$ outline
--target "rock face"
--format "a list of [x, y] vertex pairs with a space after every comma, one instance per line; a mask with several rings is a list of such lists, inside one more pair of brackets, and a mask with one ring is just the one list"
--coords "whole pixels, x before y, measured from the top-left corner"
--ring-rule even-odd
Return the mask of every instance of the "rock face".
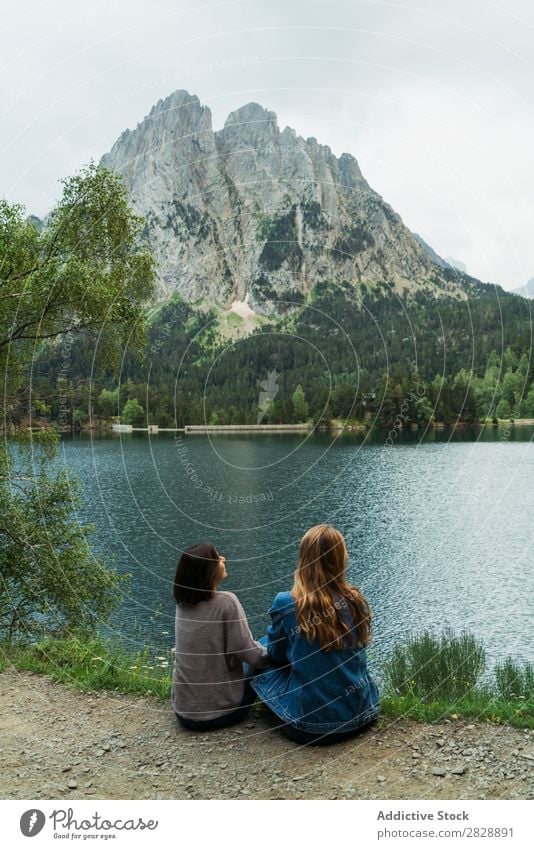
[[257, 312], [283, 311], [285, 302], [299, 302], [317, 282], [387, 283], [401, 289], [428, 285], [449, 291], [455, 284], [446, 282], [439, 266], [393, 210], [366, 182], [354, 157], [344, 152], [338, 159], [329, 148], [310, 138], [305, 140], [288, 127], [280, 132], [275, 114], [252, 102], [229, 114], [223, 129], [214, 133], [209, 109], [185, 91], [178, 91], [158, 103], [136, 128], [124, 132], [101, 162], [122, 176], [135, 209], [147, 220], [147, 238], [159, 262], [161, 298], [176, 292], [189, 301], [206, 300], [225, 306], [248, 295], [250, 304]]
[[526, 298], [534, 298], [534, 278], [530, 278], [524, 286], [512, 290], [512, 293], [519, 295]]

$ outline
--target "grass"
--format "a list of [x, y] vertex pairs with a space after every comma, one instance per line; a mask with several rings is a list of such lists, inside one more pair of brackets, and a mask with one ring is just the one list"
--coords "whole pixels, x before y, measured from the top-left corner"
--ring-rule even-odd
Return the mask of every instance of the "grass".
[[84, 639], [72, 637], [62, 639], [48, 638], [31, 645], [0, 645], [0, 662], [4, 669], [10, 664], [19, 670], [31, 671], [50, 675], [53, 679], [83, 691], [108, 690], [137, 695], [152, 695], [162, 700], [170, 697], [173, 657], [172, 652], [150, 657], [147, 650], [131, 655], [100, 638]]
[[472, 635], [466, 632], [456, 637], [449, 629], [438, 636], [427, 632], [411, 636], [406, 643], [395, 648], [392, 657], [385, 665], [384, 670], [387, 684], [391, 692], [400, 695], [412, 695], [424, 702], [447, 699], [452, 700], [462, 698], [473, 691], [486, 668], [486, 657], [483, 645]]
[[384, 715], [410, 717], [420, 721], [431, 722], [444, 718], [457, 719], [461, 716], [524, 728], [534, 728], [534, 669], [532, 664], [519, 665], [510, 657], [495, 666], [491, 680], [487, 675], [487, 659], [482, 643], [469, 633], [456, 634], [447, 629], [439, 636], [427, 631], [410, 636], [405, 643], [395, 648], [391, 657], [383, 666], [385, 683], [384, 694], [381, 700]]
[[[390, 659], [384, 663], [381, 670], [384, 683], [381, 694], [382, 715], [386, 718], [407, 718], [426, 723], [464, 718], [511, 725], [520, 728], [534, 728], [534, 669], [532, 664], [518, 664], [511, 657], [497, 664], [491, 677], [487, 675], [486, 657], [482, 644], [468, 632], [458, 635], [446, 630], [440, 636], [425, 632], [410, 636], [405, 643], [395, 648]], [[173, 650], [150, 657], [147, 650], [132, 655], [107, 640], [96, 637], [89, 639], [72, 636], [63, 639], [47, 638], [33, 644], [19, 645], [0, 644], [0, 672], [12, 666], [17, 669], [46, 674], [68, 686], [84, 691], [107, 690], [138, 696], [149, 695], [161, 701], [169, 699], [172, 681]]]
[[407, 718], [424, 723], [431, 723], [449, 720], [469, 719], [503, 725], [508, 725], [518, 728], [534, 729], [534, 701], [529, 703], [519, 700], [503, 700], [497, 697], [490, 691], [480, 691], [453, 702], [444, 699], [425, 703], [412, 696], [401, 696], [386, 694], [381, 699], [382, 715], [387, 718], [401, 719]]

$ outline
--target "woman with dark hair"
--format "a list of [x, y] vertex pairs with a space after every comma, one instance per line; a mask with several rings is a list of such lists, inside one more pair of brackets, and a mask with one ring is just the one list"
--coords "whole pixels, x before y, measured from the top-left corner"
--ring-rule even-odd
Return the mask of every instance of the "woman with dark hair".
[[275, 597], [270, 612], [272, 622], [261, 642], [266, 644], [270, 660], [276, 665], [257, 675], [251, 684], [262, 700], [280, 720], [280, 729], [295, 742], [319, 745], [345, 740], [376, 719], [380, 711], [378, 690], [367, 670], [365, 647], [369, 644], [371, 636], [371, 610], [361, 591], [347, 581], [348, 555], [344, 539], [339, 530], [329, 525], [323, 524], [311, 528], [301, 540], [299, 558], [291, 591], [280, 593]]
[[173, 676], [172, 702], [177, 718], [183, 726], [192, 729], [204, 730], [232, 725], [244, 719], [255, 699], [255, 694], [249, 684], [246, 664], [251, 667], [261, 667], [267, 658], [267, 651], [252, 637], [244, 611], [234, 593], [218, 591], [218, 586], [227, 576], [225, 559], [211, 543], [202, 543], [186, 549], [178, 562], [174, 585], [174, 596], [176, 603], [175, 628], [175, 660]]

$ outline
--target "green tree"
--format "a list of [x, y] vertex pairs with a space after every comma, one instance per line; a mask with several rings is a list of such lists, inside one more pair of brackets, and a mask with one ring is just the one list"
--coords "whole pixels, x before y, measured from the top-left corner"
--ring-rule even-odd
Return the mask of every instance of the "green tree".
[[429, 387], [429, 390], [434, 410], [434, 415], [438, 420], [448, 424], [454, 420], [455, 416], [453, 409], [452, 388], [446, 377], [442, 375], [436, 375]]
[[308, 405], [306, 401], [304, 391], [301, 385], [299, 383], [295, 389], [292, 396], [292, 401], [294, 413], [297, 422], [303, 422], [307, 420], [308, 414]]
[[503, 366], [505, 370], [514, 370], [518, 364], [518, 360], [516, 355], [509, 345], [505, 351], [503, 355]]
[[363, 416], [362, 398], [360, 392], [358, 392], [356, 381], [353, 384], [347, 381], [342, 381], [337, 384], [332, 393], [332, 407], [334, 415], [341, 418], [359, 418]]
[[121, 416], [121, 423], [134, 426], [135, 427], [142, 427], [145, 423], [145, 411], [142, 405], [134, 398], [126, 400]]
[[49, 340], [57, 342], [67, 372], [74, 339], [83, 334], [85, 339], [103, 339], [98, 351], [110, 365], [118, 362], [121, 349], [126, 342], [140, 350], [144, 341], [143, 303], [153, 294], [155, 275], [153, 259], [139, 244], [143, 223], [129, 208], [125, 190], [117, 175], [93, 165], [64, 182], [62, 197], [42, 230], [26, 219], [22, 208], [0, 200], [0, 363], [4, 384], [1, 406], [5, 436], [0, 451], [0, 632], [11, 638], [18, 634], [28, 635], [34, 629], [62, 632], [71, 628], [91, 631], [96, 622], [106, 617], [116, 601], [120, 580], [110, 567], [96, 559], [89, 548], [89, 528], [79, 524], [74, 513], [78, 501], [72, 478], [53, 465], [58, 436], [50, 430], [35, 434], [20, 425], [22, 411], [36, 410], [30, 380], [33, 353]]
[[513, 408], [515, 403], [516, 381], [512, 371], [508, 370], [504, 376], [501, 388], [501, 398], [507, 401], [511, 408]]
[[129, 209], [125, 189], [117, 176], [102, 168], [92, 165], [76, 176], [64, 181], [62, 198], [50, 215], [48, 225], [40, 232], [25, 218], [21, 207], [0, 200], [0, 365], [8, 380], [7, 393], [3, 398], [4, 406], [23, 387], [27, 377], [27, 366], [35, 348], [42, 340], [63, 338], [82, 331], [95, 337], [104, 330], [97, 351], [102, 358], [116, 362], [124, 345], [140, 346], [144, 339], [145, 330], [141, 312], [142, 304], [154, 290], [154, 265], [151, 255], [145, 250], [137, 250], [144, 222]]
[[90, 526], [79, 525], [73, 516], [73, 509], [78, 503], [77, 484], [63, 473], [50, 473], [49, 462], [55, 451], [54, 439], [40, 444], [37, 459], [35, 445], [19, 445], [18, 456], [24, 455], [25, 475], [20, 475], [20, 461], [16, 470], [10, 466], [10, 480], [14, 490], [5, 485], [0, 486], [0, 632], [10, 640], [19, 632], [27, 636], [35, 629], [41, 630], [44, 624], [48, 633], [63, 633], [71, 629], [89, 631], [110, 613], [119, 596], [120, 579], [110, 568], [95, 557], [89, 546]]
[[118, 390], [112, 390], [102, 389], [98, 396], [96, 407], [99, 414], [106, 418], [110, 418], [118, 414]]
[[75, 408], [73, 412], [72, 418], [73, 424], [80, 427], [88, 422], [89, 417], [88, 413], [86, 409]]
[[466, 421], [471, 422], [477, 419], [478, 412], [476, 399], [474, 389], [474, 380], [472, 372], [461, 368], [455, 376], [452, 386], [452, 402], [455, 415]]
[[529, 391], [525, 401], [525, 406], [524, 413], [527, 418], [534, 418], [534, 385]]
[[502, 398], [497, 406], [496, 410], [496, 414], [498, 418], [503, 419], [510, 419], [512, 412], [511, 407], [509, 401], [503, 398]]
[[429, 398], [424, 396], [417, 399], [414, 405], [416, 422], [425, 425], [434, 420], [434, 411], [433, 406]]
[[487, 366], [486, 364], [487, 369], [493, 369], [493, 368], [497, 369], [497, 373], [501, 367], [501, 361], [496, 351], [492, 350], [487, 359]]
[[518, 373], [524, 377], [522, 378], [526, 378], [529, 372], [529, 358], [526, 353], [523, 353], [520, 358], [516, 371]]

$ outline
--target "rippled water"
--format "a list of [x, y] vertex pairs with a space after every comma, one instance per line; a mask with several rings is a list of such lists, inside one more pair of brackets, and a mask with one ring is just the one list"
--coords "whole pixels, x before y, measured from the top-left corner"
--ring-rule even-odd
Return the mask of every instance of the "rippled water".
[[385, 448], [383, 436], [370, 443], [357, 434], [298, 436], [160, 436], [130, 435], [112, 438], [63, 440], [60, 459], [84, 484], [80, 520], [96, 523], [94, 548], [103, 555], [115, 554], [117, 570], [132, 573], [128, 592], [114, 620], [114, 632], [128, 642], [159, 647], [172, 644], [174, 607], [172, 585], [176, 561], [183, 547], [208, 538], [226, 555], [229, 578], [222, 587], [237, 592], [243, 603], [253, 631], [258, 637], [266, 627], [268, 607], [275, 593], [291, 586], [300, 537], [309, 526], [325, 520], [334, 524], [345, 534], [350, 554], [350, 576], [368, 597], [374, 611], [374, 658], [383, 656], [411, 630], [423, 627], [469, 629], [484, 640], [489, 656], [534, 659], [532, 486], [534, 479], [533, 429], [517, 428], [510, 434], [500, 431], [433, 432], [421, 443], [415, 435], [407, 436], [393, 448]]

